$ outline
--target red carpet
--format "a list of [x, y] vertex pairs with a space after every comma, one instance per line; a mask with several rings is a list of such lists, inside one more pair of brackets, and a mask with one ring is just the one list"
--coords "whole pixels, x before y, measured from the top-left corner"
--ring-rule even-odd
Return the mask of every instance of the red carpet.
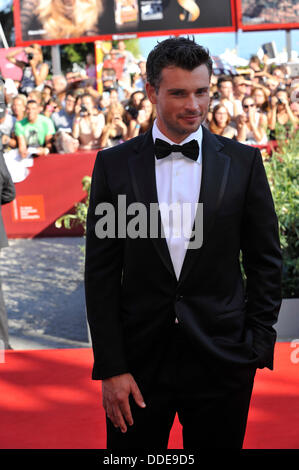
[[[100, 382], [91, 381], [90, 377], [92, 362], [92, 353], [90, 349], [23, 351], [7, 351], [5, 357], [6, 362], [0, 364], [0, 388], [1, 392], [0, 409], [0, 449], [105, 449], [105, 424], [104, 415], [101, 405]], [[249, 449], [299, 449], [299, 363], [295, 364], [291, 360], [291, 353], [295, 351], [290, 347], [290, 343], [277, 343], [275, 357], [275, 371], [259, 370], [256, 377], [244, 448]], [[179, 423], [176, 419], [172, 430], [169, 445], [169, 449], [182, 449], [182, 443]]]

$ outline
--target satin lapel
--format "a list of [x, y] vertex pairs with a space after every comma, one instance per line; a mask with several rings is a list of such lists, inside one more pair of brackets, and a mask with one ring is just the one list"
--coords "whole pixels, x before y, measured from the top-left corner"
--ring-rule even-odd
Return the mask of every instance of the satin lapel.
[[[201, 247], [196, 249], [187, 249], [179, 280], [179, 285], [183, 282], [194, 264], [202, 252], [202, 248], [204, 247], [208, 240], [209, 233], [213, 225], [217, 212], [222, 200], [227, 182], [230, 165], [230, 157], [223, 153], [221, 150], [223, 146], [217, 139], [217, 138], [203, 127], [202, 160], [202, 177], [200, 194], [198, 202], [203, 204], [203, 242]], [[196, 228], [193, 225], [193, 230]]]
[[[136, 153], [129, 159], [129, 169], [132, 181], [132, 184], [136, 199], [136, 201], [141, 202], [145, 205], [147, 211], [148, 233], [148, 237], [150, 237], [156, 249], [164, 264], [170, 273], [175, 276], [174, 270], [167, 244], [165, 237], [151, 237], [149, 232], [150, 226], [150, 204], [154, 203], [158, 205], [158, 200], [156, 182], [154, 148], [151, 130], [145, 134], [143, 142], [135, 148]], [[160, 212], [158, 212], [158, 221], [159, 227], [162, 227]]]

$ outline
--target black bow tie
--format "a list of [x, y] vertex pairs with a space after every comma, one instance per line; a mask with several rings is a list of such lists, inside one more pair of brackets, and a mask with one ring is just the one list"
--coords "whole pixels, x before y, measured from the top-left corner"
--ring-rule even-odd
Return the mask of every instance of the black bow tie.
[[195, 161], [198, 159], [199, 151], [199, 146], [198, 141], [194, 139], [187, 143], [183, 145], [172, 145], [163, 140], [157, 138], [154, 145], [156, 158], [161, 159], [167, 156], [173, 152], [181, 152], [185, 156]]

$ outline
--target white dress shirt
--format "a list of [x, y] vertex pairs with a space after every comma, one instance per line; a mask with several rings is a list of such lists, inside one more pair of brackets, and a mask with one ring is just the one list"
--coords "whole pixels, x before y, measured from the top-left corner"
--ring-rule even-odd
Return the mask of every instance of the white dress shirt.
[[[155, 168], [157, 191], [159, 205], [164, 232], [173, 265], [177, 278], [179, 278], [190, 236], [191, 235], [200, 191], [202, 170], [202, 127], [200, 126], [198, 130], [188, 136], [185, 140], [180, 143], [180, 146], [194, 139], [198, 140], [199, 146], [199, 155], [196, 162], [179, 152], [173, 152], [168, 156], [161, 159], [155, 158]], [[152, 131], [153, 140], [159, 138], [171, 144], [176, 144], [160, 132], [155, 120]], [[166, 210], [173, 204], [177, 204], [175, 211]]]

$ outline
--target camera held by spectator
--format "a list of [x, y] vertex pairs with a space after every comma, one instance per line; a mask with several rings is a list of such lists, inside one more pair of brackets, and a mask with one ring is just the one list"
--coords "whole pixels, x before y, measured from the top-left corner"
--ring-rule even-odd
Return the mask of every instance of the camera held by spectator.
[[88, 116], [89, 114], [88, 110], [84, 104], [82, 104], [80, 110], [80, 116], [83, 117]]

